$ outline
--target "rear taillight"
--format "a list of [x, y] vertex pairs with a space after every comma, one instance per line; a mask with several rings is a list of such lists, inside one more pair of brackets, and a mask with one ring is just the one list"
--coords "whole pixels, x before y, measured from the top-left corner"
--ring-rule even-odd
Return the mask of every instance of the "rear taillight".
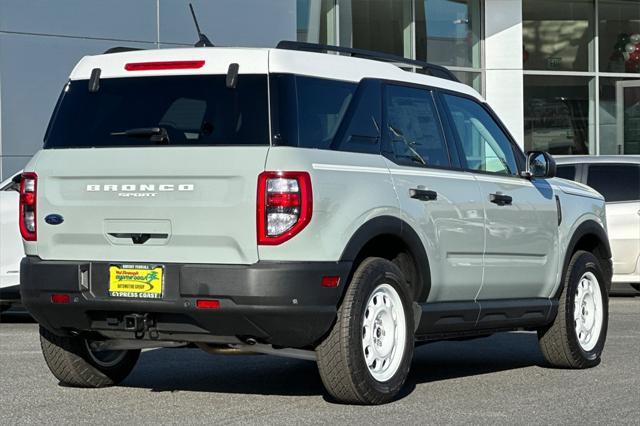
[[300, 232], [310, 221], [312, 213], [312, 193], [310, 175], [306, 172], [262, 172], [258, 178], [257, 215], [257, 239], [259, 245], [276, 245], [285, 242]]
[[36, 215], [37, 185], [37, 175], [32, 172], [24, 172], [22, 176], [20, 188], [19, 211], [19, 226], [23, 239], [29, 241], [35, 241], [37, 238]]

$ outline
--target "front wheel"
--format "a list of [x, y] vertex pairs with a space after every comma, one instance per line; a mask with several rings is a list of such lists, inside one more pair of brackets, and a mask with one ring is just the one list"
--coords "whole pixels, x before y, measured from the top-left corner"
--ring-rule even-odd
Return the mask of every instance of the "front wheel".
[[336, 322], [328, 336], [316, 349], [319, 371], [325, 387], [331, 396], [340, 402], [362, 404], [379, 404], [391, 401], [401, 389], [407, 377], [413, 354], [414, 344], [414, 324], [411, 294], [401, 271], [390, 261], [380, 258], [367, 258], [357, 268], [338, 311]]
[[565, 368], [587, 368], [599, 364], [606, 338], [608, 323], [608, 294], [604, 277], [598, 260], [591, 252], [579, 251], [573, 255], [564, 278], [564, 287], [560, 298], [557, 316], [551, 326], [538, 332], [539, 341], [542, 352], [546, 360], [551, 366]]
[[49, 369], [61, 384], [74, 387], [97, 388], [109, 386], [117, 384], [127, 377], [134, 367], [140, 354], [140, 350], [102, 351], [93, 351], [90, 346], [90, 342], [83, 338], [74, 336], [59, 336], [40, 326], [40, 336], [42, 352]]

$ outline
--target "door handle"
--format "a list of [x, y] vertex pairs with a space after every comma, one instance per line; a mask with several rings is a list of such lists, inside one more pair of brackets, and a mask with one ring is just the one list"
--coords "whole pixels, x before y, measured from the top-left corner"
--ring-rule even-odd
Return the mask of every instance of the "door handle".
[[167, 239], [169, 235], [167, 234], [162, 234], [140, 233], [109, 233], [109, 235], [115, 238], [124, 239], [131, 239], [134, 244], [142, 244], [146, 243], [150, 239]]
[[491, 194], [490, 195], [490, 202], [491, 202], [498, 205], [499, 206], [511, 205], [512, 203], [512, 197], [507, 195], [497, 193], [493, 193]]
[[421, 188], [410, 188], [409, 193], [411, 198], [423, 201], [431, 201], [437, 199], [437, 192], [435, 191], [425, 189]]

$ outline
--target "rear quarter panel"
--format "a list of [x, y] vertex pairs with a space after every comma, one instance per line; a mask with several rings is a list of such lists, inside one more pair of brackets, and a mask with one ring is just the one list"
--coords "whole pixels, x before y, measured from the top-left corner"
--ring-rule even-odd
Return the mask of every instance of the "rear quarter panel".
[[373, 218], [380, 216], [400, 216], [399, 205], [390, 175], [384, 160], [380, 155], [285, 147], [272, 147], [269, 151], [265, 169], [269, 171], [308, 171], [311, 176], [313, 199], [313, 212], [311, 222], [297, 235], [280, 245], [274, 246], [259, 246], [259, 260], [280, 261], [338, 261], [349, 240], [359, 227]]

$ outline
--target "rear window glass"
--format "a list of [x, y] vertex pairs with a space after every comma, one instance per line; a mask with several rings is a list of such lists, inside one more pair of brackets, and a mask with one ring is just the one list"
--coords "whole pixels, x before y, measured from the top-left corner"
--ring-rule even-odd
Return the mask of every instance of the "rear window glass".
[[556, 176], [562, 178], [570, 180], [575, 180], [575, 174], [576, 170], [575, 166], [557, 166]]
[[[72, 81], [66, 86], [45, 137], [45, 148], [187, 145], [269, 145], [267, 75], [240, 75], [236, 88], [226, 88], [226, 75], [204, 75], [198, 76], [146, 77], [101, 79], [98, 92], [89, 93], [87, 80]], [[153, 135], [159, 128], [162, 133]]]
[[640, 167], [632, 165], [611, 164], [613, 165], [590, 165], [588, 169], [588, 177], [587, 184], [602, 194], [607, 202], [616, 202], [640, 200]]

